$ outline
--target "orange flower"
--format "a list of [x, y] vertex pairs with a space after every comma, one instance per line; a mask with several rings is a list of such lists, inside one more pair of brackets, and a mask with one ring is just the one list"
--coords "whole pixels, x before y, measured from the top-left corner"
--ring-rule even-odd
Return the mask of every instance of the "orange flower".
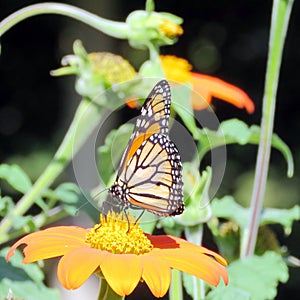
[[220, 79], [212, 76], [191, 72], [192, 66], [187, 60], [169, 55], [164, 56], [160, 56], [163, 69], [168, 80], [184, 84], [187, 83], [191, 83], [193, 91], [191, 99], [193, 109], [199, 110], [207, 108], [211, 103], [213, 97], [219, 98], [236, 106], [239, 108], [245, 108], [249, 114], [254, 112], [254, 104], [245, 92], [239, 88]]
[[[221, 277], [227, 285], [228, 277], [225, 267], [227, 263], [221, 256], [203, 247], [197, 246], [179, 238], [166, 235], [154, 236], [145, 234], [137, 224], [132, 223], [128, 229], [129, 223], [120, 215], [110, 213], [106, 217], [100, 214], [100, 224], [95, 225], [92, 229], [86, 229], [74, 226], [64, 226], [54, 227], [27, 235], [15, 243], [8, 252], [7, 261], [12, 256], [16, 248], [23, 243], [27, 245], [23, 251], [25, 256], [23, 262], [29, 263], [48, 258], [62, 256], [59, 262], [57, 272], [59, 281], [66, 289], [75, 289], [82, 285], [94, 272], [100, 273], [115, 292], [121, 296], [129, 295], [140, 281], [145, 281], [154, 296], [159, 297], [165, 295], [170, 285], [171, 275], [171, 269], [174, 268], [198, 277], [215, 286], [219, 283]], [[133, 217], [129, 215], [130, 221], [135, 221]]]

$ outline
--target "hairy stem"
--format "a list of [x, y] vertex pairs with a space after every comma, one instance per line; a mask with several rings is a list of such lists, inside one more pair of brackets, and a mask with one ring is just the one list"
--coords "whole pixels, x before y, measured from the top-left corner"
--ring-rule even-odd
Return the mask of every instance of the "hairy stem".
[[45, 2], [28, 6], [15, 12], [3, 20], [0, 24], [0, 36], [1, 36], [12, 27], [21, 21], [33, 16], [44, 14], [57, 14], [70, 17], [80, 21], [104, 33], [116, 38], [126, 39], [128, 32], [128, 25], [124, 22], [117, 22], [108, 20], [100, 17], [96, 15], [74, 6], [66, 4], [60, 3], [50, 3]]
[[121, 300], [125, 298], [115, 293], [108, 284], [106, 280], [102, 277], [98, 276], [100, 277], [100, 288], [98, 298], [98, 300]]
[[273, 131], [277, 89], [282, 58], [283, 49], [286, 35], [293, 2], [293, 0], [274, 0], [273, 4], [271, 24], [269, 43], [269, 48], [263, 102], [263, 108], [261, 124], [261, 133], [256, 165], [253, 192], [251, 202], [250, 217], [249, 224], [244, 236], [241, 252], [241, 257], [245, 257], [253, 254], [254, 252], [257, 236], [259, 224], [259, 220], [265, 191], [270, 157], [271, 143]]

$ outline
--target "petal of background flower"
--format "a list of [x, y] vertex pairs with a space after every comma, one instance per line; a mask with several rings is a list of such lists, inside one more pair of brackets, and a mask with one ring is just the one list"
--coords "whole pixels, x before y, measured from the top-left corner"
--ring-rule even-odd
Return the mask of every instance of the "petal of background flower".
[[143, 268], [143, 272], [142, 277], [155, 297], [163, 297], [167, 292], [170, 286], [171, 278], [171, 268], [163, 260], [156, 257], [150, 254], [146, 254], [142, 256]]
[[221, 99], [230, 103], [234, 105], [239, 108], [245, 108], [248, 113], [253, 113], [255, 108], [252, 101], [244, 91], [239, 88], [220, 79], [212, 76], [196, 73], [192, 73], [193, 77], [192, 76], [192, 81], [193, 87], [196, 92], [200, 93], [206, 90], [210, 92], [202, 95], [209, 103], [210, 101], [209, 97], [215, 97]]
[[60, 256], [70, 251], [75, 248], [81, 247], [84, 245], [85, 235], [88, 230], [80, 227], [72, 226], [58, 226], [29, 234], [24, 237], [15, 243], [10, 249], [7, 256], [7, 260], [12, 256], [16, 248], [22, 244], [27, 244], [23, 251], [25, 256], [23, 262], [25, 263], [29, 263], [43, 259]]
[[135, 289], [141, 278], [142, 274], [142, 264], [141, 257], [133, 254], [111, 254], [107, 259], [102, 262], [100, 267], [103, 275], [112, 289], [118, 294], [122, 296], [129, 295]]
[[60, 260], [58, 266], [57, 272], [58, 278], [61, 284], [67, 289], [75, 289], [81, 286], [95, 271], [99, 266], [103, 260], [107, 259], [108, 252], [99, 250], [86, 246], [81, 248], [75, 249], [63, 256]]

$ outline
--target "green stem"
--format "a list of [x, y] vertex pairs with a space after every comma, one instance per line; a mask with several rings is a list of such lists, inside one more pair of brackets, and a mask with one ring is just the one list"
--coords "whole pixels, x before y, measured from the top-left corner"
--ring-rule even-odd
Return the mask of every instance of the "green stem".
[[[188, 227], [188, 225], [185, 229], [185, 234], [186, 238], [188, 241], [200, 246], [202, 244], [203, 232], [203, 224], [192, 227]], [[193, 293], [192, 298], [195, 300], [201, 300], [205, 299], [205, 285], [204, 281], [193, 276], [192, 277], [192, 291]]]
[[108, 20], [86, 11], [77, 7], [66, 4], [58, 3], [49, 3], [45, 2], [28, 6], [17, 11], [12, 14], [3, 20], [0, 24], [0, 36], [1, 36], [12, 27], [21, 21], [27, 18], [38, 15], [43, 14], [57, 14], [67, 16], [75, 19], [87, 24], [96, 29], [104, 33], [116, 38], [126, 39], [128, 35], [128, 25], [124, 22], [117, 22]]
[[54, 157], [47, 167], [29, 191], [18, 202], [13, 211], [8, 214], [2, 221], [0, 224], [0, 243], [8, 241], [9, 237], [8, 233], [16, 218], [23, 215], [34, 204], [36, 200], [46, 188], [48, 188], [61, 173], [71, 160], [73, 156], [80, 148], [83, 143], [88, 137], [97, 124], [103, 111], [94, 103], [87, 99], [83, 99], [80, 104], [77, 110], [73, 120], [66, 134], [62, 143], [58, 149]]
[[173, 269], [172, 272], [172, 278], [171, 285], [169, 291], [169, 300], [182, 300], [183, 298], [182, 279], [182, 275], [180, 271], [175, 269]]
[[98, 276], [100, 277], [100, 288], [98, 298], [98, 300], [121, 300], [125, 298], [115, 293], [108, 284], [106, 280], [102, 277]]
[[257, 236], [259, 224], [259, 220], [262, 207], [266, 184], [269, 165], [270, 154], [275, 112], [276, 97], [284, 44], [293, 2], [293, 0], [274, 0], [273, 4], [271, 24], [269, 44], [269, 49], [263, 101], [263, 108], [261, 124], [261, 133], [256, 165], [253, 192], [251, 201], [250, 218], [248, 227], [244, 239], [242, 247], [241, 257], [245, 257], [253, 254], [254, 252]]

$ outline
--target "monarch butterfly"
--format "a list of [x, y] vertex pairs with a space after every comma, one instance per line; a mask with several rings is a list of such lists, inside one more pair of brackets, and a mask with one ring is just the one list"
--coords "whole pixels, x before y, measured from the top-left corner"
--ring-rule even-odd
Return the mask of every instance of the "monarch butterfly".
[[122, 157], [116, 179], [114, 183], [109, 189], [109, 193], [114, 197], [118, 199], [123, 209], [132, 208], [140, 208], [161, 216], [179, 215], [184, 211], [183, 192], [182, 167], [179, 153], [175, 145], [170, 139], [168, 133], [168, 126], [170, 113], [171, 97], [170, 86], [166, 80], [162, 80], [156, 84], [150, 93], [141, 109], [141, 113], [136, 122], [134, 130], [126, 149]]

